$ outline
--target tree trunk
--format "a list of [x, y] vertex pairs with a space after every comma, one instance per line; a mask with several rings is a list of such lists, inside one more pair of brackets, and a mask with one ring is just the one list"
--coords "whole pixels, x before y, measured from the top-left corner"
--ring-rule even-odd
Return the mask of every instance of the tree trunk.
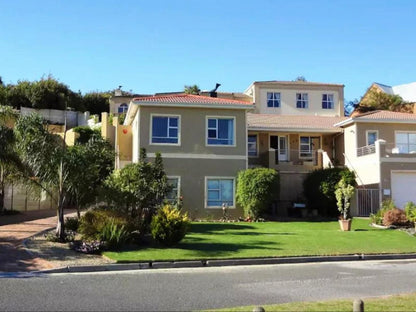
[[3, 212], [4, 208], [5, 192], [4, 174], [4, 171], [3, 166], [0, 166], [0, 213]]
[[64, 211], [63, 206], [64, 202], [63, 185], [63, 162], [61, 159], [61, 162], [59, 172], [59, 185], [58, 204], [57, 215], [58, 221], [57, 219], [56, 235], [61, 241], [65, 241], [64, 220]]

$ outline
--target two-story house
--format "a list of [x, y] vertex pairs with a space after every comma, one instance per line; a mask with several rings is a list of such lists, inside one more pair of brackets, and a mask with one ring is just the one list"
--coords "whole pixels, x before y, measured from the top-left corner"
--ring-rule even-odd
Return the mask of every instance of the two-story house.
[[280, 172], [281, 188], [278, 213], [284, 215], [293, 202], [302, 201], [303, 181], [307, 173], [315, 169], [343, 165], [343, 143], [342, 128], [333, 125], [345, 119], [343, 92], [344, 85], [298, 81], [264, 81], [260, 82], [254, 82], [246, 89], [245, 94], [252, 96], [255, 107], [254, 112], [247, 114], [248, 132], [248, 154], [250, 167], [260, 166], [274, 168]]
[[[131, 161], [136, 163], [139, 159], [139, 152], [141, 148], [145, 148], [149, 159], [152, 160], [157, 152], [161, 153], [168, 178], [174, 189], [172, 197], [182, 197], [184, 206], [192, 217], [205, 217], [209, 216], [218, 217], [222, 216], [222, 205], [227, 204], [231, 216], [242, 216], [242, 211], [236, 206], [236, 178], [239, 171], [247, 168], [247, 129], [246, 124], [247, 112], [253, 108], [252, 102], [185, 94], [142, 97], [133, 99], [130, 103], [124, 124], [120, 127], [115, 121], [116, 132], [119, 142], [131, 141]], [[130, 162], [125, 160], [120, 166]]]
[[386, 111], [373, 111], [354, 116], [335, 125], [344, 129], [345, 147], [345, 165], [356, 173], [358, 186], [356, 202], [352, 207], [352, 214], [366, 216], [375, 212], [379, 209], [382, 200], [391, 199], [395, 202], [396, 206], [403, 209], [406, 202], [411, 201], [416, 202], [416, 114]]

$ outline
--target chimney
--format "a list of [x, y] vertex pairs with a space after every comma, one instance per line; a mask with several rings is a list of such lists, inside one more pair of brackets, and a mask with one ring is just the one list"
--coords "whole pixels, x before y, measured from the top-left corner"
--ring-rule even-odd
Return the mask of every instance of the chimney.
[[216, 92], [219, 86], [221, 86], [221, 84], [217, 83], [216, 82], [216, 87], [212, 90], [209, 92], [210, 97], [212, 97], [216, 98], [217, 96], [217, 92]]
[[119, 86], [118, 89], [115, 90], [114, 93], [115, 96], [122, 96], [122, 94], [121, 87], [123, 86]]

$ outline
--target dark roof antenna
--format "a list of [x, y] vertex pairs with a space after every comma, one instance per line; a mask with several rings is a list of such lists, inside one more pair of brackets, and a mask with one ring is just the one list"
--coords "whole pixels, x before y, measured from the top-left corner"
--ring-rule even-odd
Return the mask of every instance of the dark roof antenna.
[[209, 92], [210, 97], [212, 97], [216, 98], [217, 96], [217, 91], [216, 93], [217, 89], [222, 85], [218, 83], [216, 83], [216, 85], [214, 89]]

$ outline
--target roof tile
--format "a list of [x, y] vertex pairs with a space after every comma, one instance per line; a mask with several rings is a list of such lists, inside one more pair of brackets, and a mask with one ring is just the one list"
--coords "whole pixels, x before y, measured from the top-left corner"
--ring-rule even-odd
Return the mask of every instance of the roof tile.
[[169, 95], [159, 95], [155, 96], [143, 97], [134, 98], [133, 101], [143, 103], [149, 103], [172, 104], [176, 103], [179, 104], [210, 104], [239, 105], [245, 105], [249, 107], [254, 105], [253, 103], [235, 100], [230, 99], [218, 98], [197, 95], [185, 94], [173, 94]]

